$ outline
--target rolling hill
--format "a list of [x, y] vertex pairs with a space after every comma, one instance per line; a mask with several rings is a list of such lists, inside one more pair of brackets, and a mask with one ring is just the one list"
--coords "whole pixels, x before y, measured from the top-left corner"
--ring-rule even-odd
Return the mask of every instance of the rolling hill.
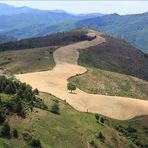
[[[147, 124], [148, 118], [147, 116], [137, 117], [126, 121], [111, 119], [102, 115], [87, 113], [89, 112], [84, 113], [77, 111], [67, 103], [67, 97], [62, 100], [48, 93], [43, 93], [33, 90], [30, 86], [20, 82], [13, 78], [9, 79], [0, 76], [0, 99], [1, 100], [0, 117], [1, 121], [0, 126], [0, 145], [5, 148], [6, 147], [18, 148], [23, 147], [52, 147], [63, 148], [88, 147], [93, 148], [118, 147], [123, 148], [133, 147], [135, 148], [148, 146], [148, 136], [147, 138], [148, 128]], [[147, 55], [135, 48], [127, 42], [123, 40], [105, 35], [96, 31], [87, 29], [80, 29], [37, 38], [23, 40], [2, 44], [0, 46], [0, 65], [4, 68], [10, 68], [12, 73], [30, 72], [51, 69], [55, 66], [55, 62], [59, 62], [58, 59], [73, 61], [73, 59], [70, 51], [69, 57], [60, 57], [59, 49], [64, 49], [64, 46], [73, 48], [76, 46], [89, 46], [93, 43], [94, 46], [83, 49], [77, 48], [79, 52], [79, 59], [78, 64], [88, 67], [88, 72], [81, 75], [77, 74], [75, 78], [76, 80], [70, 80], [78, 86], [78, 88], [90, 93], [96, 93], [92, 90], [89, 92], [88, 86], [101, 87], [105, 81], [106, 88], [115, 88], [115, 89], [108, 89], [98, 90], [99, 94], [116, 95], [131, 97], [142, 95], [140, 99], [147, 99], [147, 89], [148, 85], [146, 81], [128, 75], [134, 75], [147, 80], [146, 70], [147, 64]], [[93, 32], [99, 36], [97, 40], [87, 41], [86, 35]], [[8, 135], [2, 134], [2, 131], [7, 127], [8, 131]], [[44, 77], [40, 79], [33, 80], [41, 84]], [[58, 77], [55, 76], [59, 82], [64, 82], [59, 79], [62, 75]], [[52, 81], [47, 85], [53, 85], [56, 83]], [[25, 110], [25, 117], [20, 114], [19, 109], [23, 114]], [[144, 72], [138, 73], [136, 68], [137, 68]], [[117, 93], [116, 88], [124, 93]], [[56, 59], [52, 52], [57, 54]], [[71, 73], [75, 73], [75, 70], [70, 70]], [[65, 76], [66, 71], [61, 70]], [[49, 75], [44, 76], [52, 79]], [[95, 84], [101, 81], [101, 84]], [[64, 83], [60, 86], [63, 88]], [[132, 86], [131, 90], [128, 86]], [[68, 94], [73, 96], [76, 94]], [[3, 62], [10, 61], [7, 63]]]
[[126, 41], [121, 39], [104, 35], [106, 42], [96, 46], [90, 48], [85, 50], [80, 50], [80, 54], [79, 63], [82, 65], [90, 66], [98, 68], [109, 71], [125, 74], [135, 76], [145, 80], [148, 80], [148, 58], [147, 54], [146, 54], [134, 47]]

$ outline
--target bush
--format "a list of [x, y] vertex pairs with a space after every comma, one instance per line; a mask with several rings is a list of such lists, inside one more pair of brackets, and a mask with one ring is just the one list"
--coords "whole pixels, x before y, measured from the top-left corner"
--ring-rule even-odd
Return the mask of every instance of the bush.
[[100, 133], [97, 133], [96, 137], [99, 138], [103, 143], [105, 140], [105, 136], [101, 133], [103, 132], [98, 132]]
[[100, 123], [104, 124], [105, 119], [102, 117], [100, 117]]
[[42, 148], [41, 143], [39, 139], [32, 139], [31, 144], [32, 147], [38, 148]]
[[4, 124], [1, 130], [1, 136], [4, 137], [10, 137], [10, 125], [8, 123], [4, 123]]
[[39, 95], [39, 91], [36, 87], [36, 89], [33, 90], [35, 91], [33, 91], [35, 95]]
[[26, 116], [26, 115], [23, 105], [21, 101], [19, 101], [16, 105], [16, 111], [17, 115], [25, 118]]
[[98, 114], [95, 114], [95, 119], [96, 117], [97, 123], [99, 121], [100, 117]]
[[0, 124], [4, 122], [6, 117], [5, 118], [4, 111], [3, 113], [0, 109]]
[[59, 104], [55, 102], [52, 106], [51, 108], [51, 112], [57, 114], [59, 114]]
[[90, 144], [91, 145], [95, 148], [97, 148], [97, 145], [96, 145], [94, 140], [92, 140], [89, 142]]
[[12, 134], [14, 138], [18, 138], [18, 133], [17, 129], [14, 129], [12, 132]]
[[127, 131], [131, 133], [137, 132], [137, 130], [129, 125], [128, 126]]

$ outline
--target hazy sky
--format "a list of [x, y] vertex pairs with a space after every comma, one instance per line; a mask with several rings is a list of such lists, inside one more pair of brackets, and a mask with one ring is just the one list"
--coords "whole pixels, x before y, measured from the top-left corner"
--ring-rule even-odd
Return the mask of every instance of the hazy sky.
[[33, 8], [37, 8], [45, 10], [61, 9], [71, 13], [76, 13], [74, 14], [81, 13], [90, 13], [95, 12], [106, 13], [106, 14], [110, 13], [129, 14], [140, 13], [147, 12], [148, 10], [148, 1], [135, 1], [131, 0], [131, 1], [94, 1], [0, 1], [0, 3], [6, 3], [15, 6], [28, 6]]

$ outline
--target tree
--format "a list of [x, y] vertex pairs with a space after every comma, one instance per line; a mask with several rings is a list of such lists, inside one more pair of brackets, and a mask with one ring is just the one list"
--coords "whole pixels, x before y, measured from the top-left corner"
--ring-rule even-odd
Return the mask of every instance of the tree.
[[72, 94], [72, 91], [76, 90], [76, 86], [73, 84], [69, 82], [67, 85], [67, 89], [71, 91]]
[[10, 137], [10, 125], [8, 123], [4, 123], [4, 124], [1, 130], [1, 136], [6, 137]]
[[24, 109], [23, 104], [20, 100], [16, 105], [16, 111], [17, 115], [22, 117], [26, 117], [26, 114]]
[[57, 114], [59, 114], [59, 104], [55, 102], [52, 106], [51, 108], [51, 112]]
[[14, 129], [12, 132], [12, 134], [14, 138], [18, 138], [18, 133], [17, 129]]

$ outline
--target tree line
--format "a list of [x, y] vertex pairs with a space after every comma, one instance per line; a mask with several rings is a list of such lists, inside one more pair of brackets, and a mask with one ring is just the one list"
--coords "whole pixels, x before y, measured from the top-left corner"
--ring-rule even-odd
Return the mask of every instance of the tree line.
[[43, 37], [34, 38], [30, 39], [24, 39], [19, 41], [4, 43], [0, 45], [0, 51], [13, 50], [20, 50], [24, 49], [35, 48], [51, 46], [61, 45], [65, 45], [75, 42], [87, 40], [88, 38], [85, 32], [77, 31], [71, 31], [69, 32], [65, 32], [57, 33], [52, 35], [48, 35]]

